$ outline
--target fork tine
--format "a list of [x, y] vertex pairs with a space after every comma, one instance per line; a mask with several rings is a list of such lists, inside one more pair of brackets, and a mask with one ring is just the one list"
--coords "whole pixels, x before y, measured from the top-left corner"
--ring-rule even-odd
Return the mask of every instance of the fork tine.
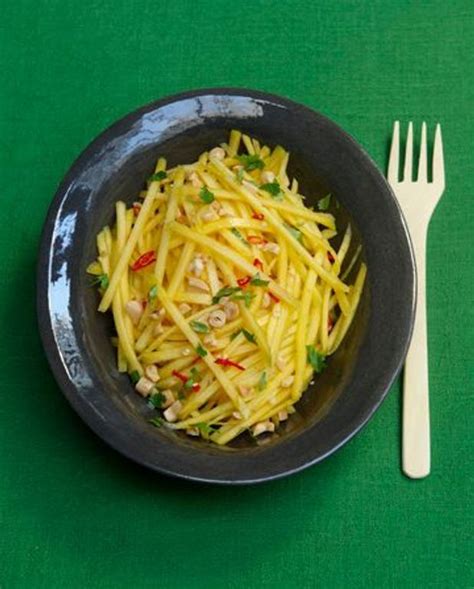
[[444, 158], [443, 151], [441, 129], [439, 122], [436, 126], [434, 143], [433, 154], [433, 183], [440, 187], [441, 190], [444, 190], [445, 184]]
[[418, 170], [417, 181], [422, 181], [427, 182], [428, 178], [427, 177], [427, 127], [425, 121], [422, 124], [421, 136], [420, 153], [419, 157]]
[[403, 181], [408, 181], [409, 183], [412, 179], [412, 173], [413, 151], [413, 125], [411, 121], [410, 121], [408, 126], [408, 130], [406, 144], [405, 156]]
[[387, 177], [390, 184], [398, 183], [399, 177], [399, 121], [395, 121], [393, 129], [392, 140], [388, 164]]

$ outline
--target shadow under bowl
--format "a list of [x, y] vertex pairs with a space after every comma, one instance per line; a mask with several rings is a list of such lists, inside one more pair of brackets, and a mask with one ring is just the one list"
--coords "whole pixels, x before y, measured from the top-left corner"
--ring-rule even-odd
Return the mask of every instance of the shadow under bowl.
[[[38, 309], [40, 330], [47, 357], [62, 391], [83, 420], [104, 440], [124, 455], [154, 470], [188, 479], [219, 483], [253, 483], [288, 475], [325, 458], [350, 439], [367, 421], [385, 397], [403, 362], [412, 328], [415, 300], [415, 268], [406, 226], [393, 194], [375, 164], [352, 138], [329, 119], [292, 101], [260, 92], [238, 89], [216, 89], [193, 91], [149, 104], [115, 123], [88, 146], [68, 172], [54, 197], [43, 231], [38, 268]], [[296, 407], [298, 411], [272, 435], [257, 442], [246, 434], [224, 449], [164, 428], [156, 429], [147, 422], [155, 413], [134, 391], [127, 375], [117, 373], [116, 355], [109, 338], [114, 334], [111, 316], [97, 313], [98, 297], [85, 271], [89, 262], [96, 258], [96, 235], [104, 225], [113, 223], [115, 201], [133, 202], [152, 171], [157, 157], [163, 155], [171, 166], [194, 161], [200, 153], [226, 140], [231, 128], [237, 128], [272, 146], [280, 144], [291, 153], [288, 176], [299, 179], [301, 193], [307, 195], [306, 205], [313, 206], [330, 191], [332, 195], [330, 212], [335, 215], [340, 235], [350, 221], [354, 235], [346, 260], [350, 260], [358, 246], [362, 246], [361, 259], [368, 265], [368, 276], [356, 317], [342, 345], [328, 361], [328, 369], [316, 377]], [[346, 280], [352, 282], [358, 266], [357, 262]]]

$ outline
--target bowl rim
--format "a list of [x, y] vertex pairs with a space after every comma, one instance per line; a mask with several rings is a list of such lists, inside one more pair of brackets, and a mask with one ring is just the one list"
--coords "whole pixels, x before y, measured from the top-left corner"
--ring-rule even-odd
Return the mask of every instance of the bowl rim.
[[[301, 471], [320, 462], [337, 451], [362, 430], [386, 398], [390, 389], [400, 372], [410, 343], [414, 322], [416, 306], [416, 289], [417, 275], [414, 252], [406, 221], [393, 191], [376, 163], [361, 145], [346, 131], [331, 119], [314, 109], [287, 98], [275, 94], [242, 87], [209, 87], [189, 90], [151, 101], [119, 118], [97, 135], [82, 151], [70, 166], [60, 183], [48, 208], [40, 238], [40, 245], [37, 261], [36, 282], [37, 286], [36, 297], [37, 318], [40, 335], [45, 354], [56, 381], [69, 403], [87, 425], [104, 441], [112, 448], [128, 458], [156, 472], [191, 481], [209, 483], [238, 485], [259, 483], [282, 478]], [[385, 381], [375, 401], [363, 415], [356, 427], [347, 432], [340, 440], [327, 451], [301, 464], [270, 475], [226, 479], [192, 475], [158, 465], [139, 458], [115, 436], [105, 432], [82, 398], [77, 393], [77, 388], [68, 375], [62, 362], [53, 330], [48, 302], [49, 275], [46, 270], [52, 249], [55, 221], [70, 184], [83, 164], [89, 160], [98, 146], [107, 143], [120, 128], [150, 112], [179, 101], [210, 95], [226, 95], [255, 99], [282, 106], [292, 110], [296, 108], [314, 116], [340, 133], [348, 143], [352, 145], [366, 164], [378, 173], [378, 181], [382, 183], [386, 193], [392, 198], [408, 247], [413, 292], [409, 293], [410, 315], [403, 344], [398, 350], [398, 359], [390, 375]]]

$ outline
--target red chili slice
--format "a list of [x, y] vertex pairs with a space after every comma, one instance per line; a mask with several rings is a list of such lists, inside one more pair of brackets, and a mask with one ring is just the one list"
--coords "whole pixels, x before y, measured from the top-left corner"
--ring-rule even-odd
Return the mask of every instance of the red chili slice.
[[268, 242], [263, 238], [263, 237], [255, 235], [250, 235], [249, 237], [248, 235], [247, 241], [252, 244], [258, 245], [259, 244], [264, 244]]
[[132, 271], [138, 271], [148, 266], [156, 261], [156, 256], [154, 250], [149, 251], [144, 253], [133, 263], [131, 267]]
[[246, 277], [238, 279], [236, 283], [240, 286], [239, 287], [243, 288], [249, 284], [251, 280], [251, 278], [250, 276], [246, 276]]
[[245, 367], [239, 364], [238, 363], [226, 358], [217, 358], [215, 361], [216, 364], [223, 366], [227, 366], [234, 367], [242, 371], [245, 371]]
[[327, 252], [327, 258], [331, 264], [332, 263], [335, 261], [335, 260], [333, 256], [330, 252]]
[[192, 388], [192, 392], [199, 392], [201, 389], [201, 387], [199, 383], [193, 383]]
[[173, 377], [174, 376], [180, 380], [184, 383], [185, 383], [189, 380], [187, 376], [186, 375], [175, 370], [172, 373]]
[[268, 291], [268, 294], [271, 299], [276, 303], [279, 303], [280, 301], [280, 299], [272, 293], [273, 292]]
[[259, 269], [263, 271], [263, 262], [257, 258], [253, 260], [253, 266], [254, 266]]
[[264, 220], [264, 214], [255, 212], [255, 213], [252, 214], [252, 218], [256, 219], [257, 220]]

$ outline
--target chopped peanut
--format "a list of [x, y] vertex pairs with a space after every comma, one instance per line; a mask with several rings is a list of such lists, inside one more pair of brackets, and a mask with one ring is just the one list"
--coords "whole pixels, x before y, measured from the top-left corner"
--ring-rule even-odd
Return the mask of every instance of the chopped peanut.
[[216, 147], [212, 149], [211, 149], [209, 153], [209, 156], [215, 158], [219, 160], [223, 160], [224, 159], [226, 154], [225, 153], [224, 149], [220, 147]]
[[182, 406], [181, 401], [177, 400], [164, 411], [163, 414], [165, 418], [168, 422], [176, 422], [178, 418], [179, 411], [181, 410]]
[[271, 183], [273, 183], [275, 180], [275, 175], [273, 172], [269, 171], [263, 171], [261, 175], [261, 180], [262, 184]]
[[171, 406], [175, 401], [175, 397], [173, 393], [170, 389], [168, 389], [160, 391], [163, 396], [165, 400], [160, 408], [165, 409]]
[[131, 320], [134, 325], [137, 325], [143, 313], [143, 307], [142, 303], [136, 300], [130, 300], [125, 304], [125, 309]]
[[273, 422], [269, 421], [263, 421], [265, 422], [260, 422], [255, 425], [252, 429], [252, 433], [255, 437], [256, 436], [260, 435], [265, 432], [274, 432], [275, 430], [275, 425]]
[[190, 311], [191, 311], [191, 307], [189, 304], [185, 303], [181, 303], [178, 307], [179, 311], [184, 315]]
[[277, 357], [276, 364], [277, 368], [281, 371], [282, 371], [285, 369], [286, 365], [286, 363], [284, 355], [281, 352]]
[[294, 381], [294, 375], [289, 375], [281, 381], [281, 386], [284, 388], [290, 388]]
[[201, 275], [204, 270], [204, 262], [201, 256], [196, 256], [191, 262], [189, 267], [189, 271], [197, 277]]
[[263, 245], [261, 249], [268, 252], [278, 255], [280, 251], [280, 246], [276, 243], [270, 242]]
[[160, 378], [157, 367], [157, 366], [153, 364], [148, 366], [145, 369], [145, 376], [154, 383], [158, 382]]
[[135, 386], [136, 391], [144, 397], [145, 397], [149, 396], [154, 388], [154, 382], [152, 381], [148, 378], [143, 376], [138, 381]]
[[267, 308], [270, 306], [271, 302], [271, 298], [267, 291], [265, 292], [262, 298], [262, 306], [263, 308]]
[[203, 182], [200, 179], [198, 175], [194, 170], [193, 172], [189, 174], [189, 179], [194, 187], [196, 188], [200, 188], [203, 186]]
[[244, 397], [247, 397], [251, 392], [251, 388], [247, 386], [242, 385], [238, 385], [238, 389], [240, 394]]

